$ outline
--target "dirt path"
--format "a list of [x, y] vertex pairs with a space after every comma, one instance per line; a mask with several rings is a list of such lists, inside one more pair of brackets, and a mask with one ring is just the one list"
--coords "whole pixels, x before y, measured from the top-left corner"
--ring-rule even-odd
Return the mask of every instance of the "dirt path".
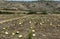
[[26, 18], [28, 16], [24, 16], [22, 17], [18, 17], [9, 19], [0, 21], [0, 23], [4, 23], [10, 21], [16, 20], [22, 18]]
[[19, 16], [18, 18], [14, 18], [6, 20], [0, 21], [0, 23], [2, 23], [6, 22], [16, 20], [21, 18]]

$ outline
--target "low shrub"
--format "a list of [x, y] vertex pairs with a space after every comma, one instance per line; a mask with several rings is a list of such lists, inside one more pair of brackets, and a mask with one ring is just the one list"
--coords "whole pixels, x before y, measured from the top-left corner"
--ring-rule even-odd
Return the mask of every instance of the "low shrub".
[[15, 14], [11, 12], [4, 12], [0, 11], [0, 14]]
[[42, 11], [41, 15], [42, 14], [48, 14], [47, 11]]
[[36, 14], [36, 12], [34, 11], [30, 11], [26, 14]]

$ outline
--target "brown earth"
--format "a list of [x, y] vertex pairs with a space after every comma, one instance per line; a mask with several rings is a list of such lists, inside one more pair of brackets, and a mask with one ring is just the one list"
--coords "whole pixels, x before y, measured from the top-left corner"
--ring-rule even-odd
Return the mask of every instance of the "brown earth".
[[[32, 15], [19, 15], [17, 14], [17, 15], [6, 15], [6, 14], [5, 15], [0, 15], [0, 22], [2, 22], [2, 23], [0, 23], [0, 39], [27, 39], [28, 38], [28, 35], [31, 30], [31, 28], [30, 27], [32, 27], [32, 30], [35, 30], [34, 34], [36, 34], [36, 36], [32, 36], [32, 39], [60, 39], [60, 14], [43, 15], [43, 14], [41, 15], [41, 14], [39, 15], [38, 14], [32, 14]], [[16, 33], [18, 31], [20, 32], [18, 34], [12, 35], [12, 33]], [[23, 37], [21, 38], [18, 37], [19, 35], [23, 35]], [[6, 21], [6, 20], [12, 19], [11, 21]], [[14, 21], [13, 18], [19, 18], [19, 19], [15, 19]], [[8, 32], [8, 34], [5, 34], [6, 31]], [[5, 21], [5, 22], [2, 22], [2, 21]], [[3, 28], [6, 28], [6, 29], [3, 29]], [[20, 18], [19, 17], [20, 17]], [[2, 20], [1, 19], [2, 19]], [[4, 20], [3, 19], [4, 19]]]

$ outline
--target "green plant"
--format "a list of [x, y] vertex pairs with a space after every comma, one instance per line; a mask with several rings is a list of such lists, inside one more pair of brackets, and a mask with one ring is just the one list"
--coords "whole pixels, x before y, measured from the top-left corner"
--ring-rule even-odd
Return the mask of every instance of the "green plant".
[[11, 12], [4, 12], [0, 11], [0, 14], [15, 14]]
[[4, 8], [1, 10], [17, 10], [15, 9], [14, 9]]
[[28, 38], [26, 39], [32, 39], [32, 34], [34, 33], [30, 32], [28, 35]]
[[48, 14], [47, 11], [42, 11], [41, 15], [42, 14]]
[[60, 14], [60, 11], [53, 11], [54, 14]]
[[31, 11], [30, 9], [29, 13], [26, 14], [36, 14], [36, 12], [35, 11]]

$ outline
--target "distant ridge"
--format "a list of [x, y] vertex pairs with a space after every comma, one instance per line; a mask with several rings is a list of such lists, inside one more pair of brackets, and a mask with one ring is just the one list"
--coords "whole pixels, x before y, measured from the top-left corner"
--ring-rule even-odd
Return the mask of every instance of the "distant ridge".
[[[39, 1], [35, 1], [29, 2], [17, 1], [6, 1], [3, 3], [2, 4], [0, 0], [0, 10], [4, 11], [6, 11], [5, 9], [9, 9], [10, 10], [6, 10], [8, 11], [11, 12], [9, 11], [14, 12], [23, 12], [23, 14], [26, 10], [26, 12], [30, 10], [30, 11], [41, 12], [45, 11], [50, 13], [53, 12], [60, 12], [60, 1], [41, 1], [43, 2]], [[2, 9], [3, 9], [4, 10], [2, 10]]]

